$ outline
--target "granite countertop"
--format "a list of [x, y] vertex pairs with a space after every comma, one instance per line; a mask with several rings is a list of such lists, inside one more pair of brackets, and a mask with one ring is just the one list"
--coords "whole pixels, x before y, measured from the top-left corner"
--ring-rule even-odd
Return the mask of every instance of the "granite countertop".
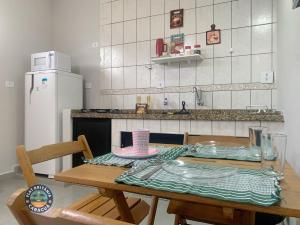
[[88, 112], [84, 113], [79, 110], [72, 110], [72, 118], [88, 118], [111, 119], [134, 119], [157, 120], [195, 120], [218, 121], [259, 121], [280, 122], [284, 122], [284, 117], [282, 112], [278, 111], [270, 110], [259, 112], [256, 110], [218, 110], [210, 110], [206, 109], [204, 110], [189, 110], [190, 114], [173, 114], [179, 110], [167, 110], [169, 111], [161, 110], [151, 110], [146, 114], [136, 114], [134, 110], [121, 110], [115, 113], [106, 113]]

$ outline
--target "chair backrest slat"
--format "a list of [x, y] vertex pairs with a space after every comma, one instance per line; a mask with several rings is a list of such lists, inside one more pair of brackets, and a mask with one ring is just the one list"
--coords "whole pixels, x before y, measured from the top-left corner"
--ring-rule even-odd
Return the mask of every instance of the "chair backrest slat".
[[228, 136], [224, 136], [206, 135], [194, 135], [187, 133], [185, 133], [184, 136], [184, 144], [193, 144], [210, 141], [220, 142], [227, 143], [235, 143], [247, 146], [249, 146], [250, 142], [248, 137], [242, 137]]
[[94, 215], [66, 209], [52, 209], [48, 212], [43, 214], [38, 214], [32, 213], [24, 204], [25, 200], [24, 196], [25, 198], [26, 189], [20, 189], [13, 194], [9, 199], [7, 205], [10, 210], [20, 225], [133, 225], [128, 223], [98, 216]]
[[29, 187], [37, 184], [37, 180], [33, 170], [32, 165], [43, 162], [72, 154], [78, 153], [79, 152], [83, 152], [85, 159], [92, 159], [93, 157], [92, 153], [85, 137], [82, 135], [78, 137], [78, 141], [61, 143], [49, 145], [44, 146], [38, 149], [27, 151], [24, 146], [17, 146], [17, 155], [19, 162], [21, 168], [25, 179]]

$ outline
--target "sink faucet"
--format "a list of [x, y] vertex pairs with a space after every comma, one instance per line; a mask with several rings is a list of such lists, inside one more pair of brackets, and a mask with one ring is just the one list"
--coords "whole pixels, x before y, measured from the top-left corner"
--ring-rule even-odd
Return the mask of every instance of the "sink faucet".
[[204, 106], [203, 92], [200, 88], [198, 91], [197, 87], [193, 87], [193, 93], [195, 93], [195, 99], [197, 103], [198, 106]]

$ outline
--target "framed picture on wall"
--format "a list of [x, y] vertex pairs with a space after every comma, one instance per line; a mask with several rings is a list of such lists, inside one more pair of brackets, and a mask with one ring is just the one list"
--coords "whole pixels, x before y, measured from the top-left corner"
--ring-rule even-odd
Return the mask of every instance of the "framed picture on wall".
[[221, 44], [221, 30], [219, 29], [215, 29], [216, 27], [216, 25], [214, 24], [211, 25], [211, 30], [206, 32], [206, 44], [209, 45]]
[[170, 29], [179, 28], [179, 27], [183, 27], [184, 21], [184, 11], [183, 9], [180, 9], [176, 10], [172, 10], [170, 13]]

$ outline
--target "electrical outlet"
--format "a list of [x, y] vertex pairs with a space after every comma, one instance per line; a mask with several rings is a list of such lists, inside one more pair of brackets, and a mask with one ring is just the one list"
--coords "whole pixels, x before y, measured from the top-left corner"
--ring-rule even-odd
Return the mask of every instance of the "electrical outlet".
[[261, 75], [261, 83], [268, 84], [274, 83], [274, 72], [272, 71], [268, 71], [270, 72], [262, 72]]
[[5, 81], [5, 87], [8, 88], [14, 88], [15, 84], [14, 85], [14, 81]]

